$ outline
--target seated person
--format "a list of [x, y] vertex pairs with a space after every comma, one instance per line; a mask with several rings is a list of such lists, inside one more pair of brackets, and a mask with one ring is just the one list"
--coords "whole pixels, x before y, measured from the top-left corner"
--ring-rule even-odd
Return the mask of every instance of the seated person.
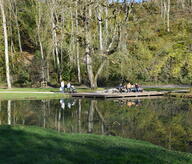
[[71, 86], [71, 92], [73, 93], [77, 92], [75, 87], [72, 85]]
[[128, 83], [126, 86], [126, 88], [127, 92], [131, 92], [132, 85], [130, 84], [132, 83]]
[[124, 88], [121, 82], [118, 88], [119, 92], [122, 93], [123, 92], [123, 88]]
[[67, 91], [70, 92], [71, 88], [71, 83], [69, 81], [67, 84]]
[[139, 92], [139, 86], [136, 82], [135, 87], [135, 91], [138, 92]]

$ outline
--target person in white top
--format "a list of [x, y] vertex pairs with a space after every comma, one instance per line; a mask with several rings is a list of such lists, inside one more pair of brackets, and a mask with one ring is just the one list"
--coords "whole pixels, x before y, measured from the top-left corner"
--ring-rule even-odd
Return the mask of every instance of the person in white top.
[[71, 83], [69, 81], [67, 84], [67, 89], [69, 93], [71, 89]]
[[60, 90], [62, 92], [64, 92], [64, 85], [65, 87], [64, 81], [61, 81], [61, 85]]

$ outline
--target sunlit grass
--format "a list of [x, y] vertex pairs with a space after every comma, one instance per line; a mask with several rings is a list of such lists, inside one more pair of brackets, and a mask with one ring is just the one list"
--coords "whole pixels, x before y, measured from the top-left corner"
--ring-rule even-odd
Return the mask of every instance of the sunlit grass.
[[0, 100], [17, 100], [26, 99], [30, 100], [43, 99], [58, 99], [63, 98], [70, 97], [70, 95], [61, 93], [50, 93], [52, 94], [46, 93], [0, 93]]
[[14, 127], [8, 126], [0, 126], [0, 163], [12, 164], [13, 163], [28, 163], [32, 164], [41, 163], [63, 163], [78, 164], [76, 163], [88, 164], [92, 163], [105, 164], [109, 163], [112, 164], [123, 164], [132, 163], [130, 164], [140, 163], [145, 164], [152, 163], [156, 164], [157, 163], [181, 163], [183, 164], [192, 162], [192, 155], [188, 153], [184, 153], [172, 151], [163, 148], [149, 143], [131, 139], [125, 139], [120, 137], [106, 136], [102, 136], [87, 134], [67, 134], [63, 133], [59, 134], [58, 132], [41, 128], [35, 127], [18, 126]]
[[[59, 90], [59, 88], [13, 88], [11, 89], [0, 89], [0, 100], [8, 100], [8, 99], [12, 100], [29, 99], [31, 100], [36, 99], [58, 99], [63, 98], [70, 97], [70, 94], [66, 93], [61, 93]], [[93, 92], [101, 90], [103, 90], [103, 88], [99, 88], [94, 90], [89, 88], [77, 88], [77, 92]], [[18, 93], [13, 93], [15, 92], [20, 92]], [[37, 92], [42, 92], [40, 93], [35, 93]]]

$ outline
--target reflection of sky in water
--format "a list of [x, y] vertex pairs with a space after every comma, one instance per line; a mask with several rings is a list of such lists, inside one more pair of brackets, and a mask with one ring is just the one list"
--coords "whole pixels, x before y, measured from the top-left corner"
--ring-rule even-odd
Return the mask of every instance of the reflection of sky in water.
[[192, 151], [190, 144], [192, 141], [190, 136], [192, 136], [192, 100], [160, 98], [154, 99], [105, 100], [77, 99], [46, 100], [37, 100], [29, 101], [31, 100], [19, 101], [0, 101], [0, 124], [10, 124], [15, 125], [17, 124], [34, 125], [42, 127], [54, 129], [62, 132], [73, 133], [92, 133], [110, 135], [117, 135], [119, 136], [144, 140], [172, 149], [190, 152]]

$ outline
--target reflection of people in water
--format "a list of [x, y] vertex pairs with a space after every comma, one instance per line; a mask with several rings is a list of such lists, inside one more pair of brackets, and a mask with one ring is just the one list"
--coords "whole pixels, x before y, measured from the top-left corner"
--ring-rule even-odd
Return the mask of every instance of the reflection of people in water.
[[141, 104], [140, 100], [136, 99], [137, 100], [121, 100], [117, 102], [122, 106], [126, 105], [127, 106], [129, 107], [134, 106], [139, 106]]
[[71, 108], [71, 103], [69, 101], [67, 105], [70, 110]]
[[64, 99], [61, 99], [60, 102], [62, 110], [63, 109], [65, 109], [65, 104]]
[[67, 104], [67, 106], [66, 107], [70, 109], [72, 109], [70, 108], [76, 104], [76, 100], [73, 100], [72, 102], [68, 100], [66, 103], [64, 99], [62, 99], [60, 100], [61, 108], [64, 109], [65, 109], [65, 104]]
[[127, 103], [128, 108], [129, 107], [136, 105], [135, 102], [129, 101]]
[[127, 100], [127, 105], [128, 107], [135, 106], [139, 106], [140, 104], [140, 100], [136, 99], [138, 100], [128, 101]]

